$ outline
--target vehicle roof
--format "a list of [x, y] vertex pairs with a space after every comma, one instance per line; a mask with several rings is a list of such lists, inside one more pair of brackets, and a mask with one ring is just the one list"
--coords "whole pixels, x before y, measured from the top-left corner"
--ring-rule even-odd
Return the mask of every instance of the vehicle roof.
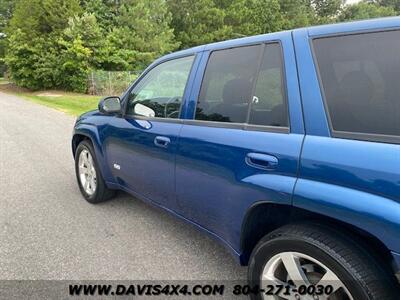
[[395, 17], [388, 17], [357, 21], [324, 25], [315, 26], [307, 28], [309, 36], [312, 37], [323, 35], [328, 35], [335, 34], [356, 32], [372, 30], [387, 29], [393, 28], [400, 27], [400, 15]]
[[400, 16], [395, 17], [389, 17], [349, 22], [332, 24], [322, 25], [291, 30], [264, 34], [235, 39], [228, 40], [199, 46], [171, 53], [162, 57], [156, 61], [156, 63], [161, 60], [165, 60], [197, 53], [206, 50], [213, 50], [233, 47], [276, 39], [279, 40], [282, 36], [293, 33], [291, 32], [306, 30], [310, 37], [315, 37], [336, 34], [358, 32], [370, 30], [388, 29], [393, 28], [400, 27]]

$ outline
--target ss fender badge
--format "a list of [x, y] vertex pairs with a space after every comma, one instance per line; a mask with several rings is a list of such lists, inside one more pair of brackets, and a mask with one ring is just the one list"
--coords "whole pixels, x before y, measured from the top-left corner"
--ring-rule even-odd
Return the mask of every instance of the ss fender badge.
[[115, 169], [120, 170], [120, 168], [121, 168], [119, 164], [114, 163], [113, 166]]

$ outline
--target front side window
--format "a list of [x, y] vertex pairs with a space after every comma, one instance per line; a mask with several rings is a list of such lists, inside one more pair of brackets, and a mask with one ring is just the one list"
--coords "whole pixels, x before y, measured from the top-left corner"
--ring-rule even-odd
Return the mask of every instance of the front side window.
[[131, 92], [128, 99], [127, 112], [128, 115], [140, 115], [149, 117], [172, 118], [178, 118], [183, 97], [186, 85], [194, 58], [194, 56], [190, 56], [169, 61], [162, 63], [151, 70], [145, 76]]
[[315, 54], [332, 127], [335, 132], [360, 133], [364, 134], [400, 136], [400, 86], [399, 82], [400, 74], [400, 31], [379, 32], [341, 36], [314, 39], [313, 43]]

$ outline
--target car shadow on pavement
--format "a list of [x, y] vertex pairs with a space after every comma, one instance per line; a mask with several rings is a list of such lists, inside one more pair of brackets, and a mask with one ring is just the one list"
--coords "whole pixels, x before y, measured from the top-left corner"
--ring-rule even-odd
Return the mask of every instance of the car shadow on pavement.
[[[175, 264], [174, 270], [179, 270], [180, 275], [187, 273], [185, 269], [190, 270], [191, 275], [183, 277], [172, 273], [170, 278], [184, 278], [189, 280], [197, 278], [211, 280], [242, 280], [246, 278], [246, 268], [240, 266], [221, 243], [199, 230], [193, 225], [178, 218], [164, 209], [155, 206], [140, 200], [124, 192], [119, 191], [114, 199], [95, 205], [99, 210], [103, 210], [108, 217], [108, 223], [114, 214], [124, 219], [125, 230], [131, 234], [129, 238], [135, 239], [137, 247], [131, 251], [143, 251], [143, 249], [152, 255], [152, 261], [156, 262], [158, 261], [168, 265]], [[107, 226], [106, 229], [112, 238], [119, 238], [118, 229], [114, 230], [111, 222], [111, 226]]]

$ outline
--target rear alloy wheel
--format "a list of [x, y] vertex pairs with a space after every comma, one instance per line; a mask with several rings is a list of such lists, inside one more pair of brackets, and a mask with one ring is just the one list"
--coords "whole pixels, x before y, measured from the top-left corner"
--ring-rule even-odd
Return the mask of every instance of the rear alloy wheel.
[[108, 189], [98, 167], [98, 164], [94, 152], [92, 145], [89, 141], [85, 140], [78, 145], [75, 156], [75, 165], [76, 175], [78, 182], [79, 187], [82, 194], [88, 202], [93, 203], [97, 203], [105, 201], [109, 199], [115, 195], [115, 191]]
[[[330, 294], [329, 300], [355, 300], [344, 284], [333, 271], [328, 268], [321, 262], [307, 255], [297, 252], [282, 252], [272, 257], [266, 264], [262, 273], [262, 278], [263, 284], [281, 285], [287, 287], [291, 290], [297, 289], [301, 286], [306, 287], [311, 285], [316, 286], [321, 286], [322, 293], [326, 292]], [[281, 299], [291, 299], [296, 298], [296, 293], [291, 293], [291, 295], [285, 295], [283, 290], [279, 295]], [[310, 295], [304, 295], [301, 299], [307, 299], [314, 300], [315, 298]], [[277, 299], [272, 296], [264, 295], [264, 299]], [[297, 296], [298, 297], [305, 292], [300, 292]], [[321, 299], [325, 299], [323, 296]]]
[[[363, 240], [321, 224], [306, 223], [286, 225], [272, 232], [260, 240], [251, 254], [248, 272], [249, 283], [253, 288], [258, 286], [268, 292], [250, 295], [252, 299], [262, 300], [267, 299], [281, 300], [285, 299], [292, 300], [396, 300], [400, 294], [399, 285], [391, 269], [379, 256], [375, 256], [374, 251], [369, 251]], [[278, 293], [278, 286], [284, 287]]]

